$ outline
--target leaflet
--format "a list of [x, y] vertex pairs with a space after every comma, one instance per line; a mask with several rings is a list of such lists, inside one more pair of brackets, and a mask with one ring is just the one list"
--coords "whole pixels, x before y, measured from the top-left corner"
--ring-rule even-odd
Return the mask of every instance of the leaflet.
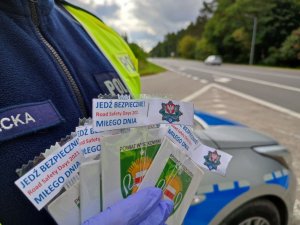
[[175, 125], [171, 124], [173, 125], [169, 125], [168, 130], [166, 136], [175, 144], [181, 149], [188, 152], [188, 154], [192, 154], [191, 153], [200, 143], [200, 141], [193, 132], [192, 129], [185, 125]]
[[95, 131], [102, 131], [125, 128], [143, 126], [147, 124], [147, 119], [148, 103], [144, 100], [127, 100], [105, 99], [93, 99], [93, 126]]
[[149, 99], [148, 101], [149, 103], [148, 120], [150, 123], [153, 122], [156, 124], [179, 124], [191, 126], [193, 125], [194, 111], [194, 106], [192, 103], [172, 100], [162, 99]]
[[196, 135], [194, 133], [190, 127], [183, 125], [170, 125], [167, 132], [167, 137], [179, 148], [188, 154], [193, 160], [197, 165], [207, 170], [220, 174], [224, 176], [226, 173], [227, 168], [232, 158], [232, 156], [225, 152], [220, 150], [210, 148], [210, 147], [203, 145]]
[[193, 117], [194, 109], [193, 104], [184, 102], [161, 99], [128, 100], [104, 99], [93, 99], [93, 126], [95, 131], [103, 131], [117, 129], [146, 126], [156, 124], [176, 124], [193, 125]]
[[174, 202], [174, 209], [171, 215], [167, 221], [167, 224], [182, 224], [184, 218], [196, 191], [199, 185], [204, 173], [188, 156], [188, 155], [181, 150], [173, 143], [169, 139], [165, 138], [151, 166], [138, 189], [141, 190], [147, 187], [151, 187], [155, 186], [163, 190], [163, 198]]
[[81, 224], [80, 219], [80, 210], [79, 189], [79, 182], [75, 183], [70, 189], [66, 190], [47, 206], [48, 211], [56, 222], [57, 224], [62, 225], [79, 225]]
[[193, 161], [203, 168], [210, 171], [211, 172], [215, 172], [224, 176], [226, 175], [226, 172], [232, 157], [231, 155], [223, 151], [211, 148], [202, 144], [198, 146], [196, 150], [192, 152], [192, 157]]
[[67, 182], [72, 178], [77, 175], [78, 169], [83, 157], [83, 155], [79, 148], [79, 139], [76, 137], [67, 142], [55, 152], [50, 155], [37, 165], [16, 181], [14, 182], [17, 186], [26, 196], [39, 211], [56, 196]]
[[101, 150], [101, 132], [95, 132], [93, 129], [92, 125], [85, 125], [76, 128], [76, 132], [79, 139], [79, 143], [81, 151], [82, 151], [85, 158], [93, 157], [99, 155]]
[[100, 212], [101, 210], [101, 191], [100, 178], [101, 174], [100, 167], [100, 160], [93, 160], [91, 161], [85, 162], [81, 164], [80, 169], [80, 210], [81, 224], [82, 224], [88, 219], [94, 216]]
[[165, 134], [165, 128], [154, 128], [150, 129], [147, 127], [142, 127], [140, 128], [132, 128], [129, 133], [107, 137], [103, 139], [103, 147], [101, 155], [102, 192], [103, 210], [110, 206], [117, 201], [127, 197], [138, 190], [138, 188], [151, 164], [160, 146], [162, 138]]

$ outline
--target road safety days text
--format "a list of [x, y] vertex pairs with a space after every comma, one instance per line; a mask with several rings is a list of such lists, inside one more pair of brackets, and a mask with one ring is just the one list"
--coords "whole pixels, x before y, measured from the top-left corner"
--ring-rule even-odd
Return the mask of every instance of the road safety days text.
[[95, 131], [102, 131], [132, 127], [141, 126], [146, 125], [148, 103], [144, 100], [117, 100], [97, 99], [93, 99], [93, 126]]
[[82, 157], [82, 153], [79, 148], [79, 138], [74, 138], [63, 146], [57, 151], [45, 159], [40, 163], [15, 182], [18, 187], [36, 207], [39, 210], [45, 206], [62, 188], [67, 181], [75, 175], [78, 171], [79, 167]]
[[95, 132], [92, 126], [93, 125], [84, 125], [86, 126], [81, 126], [76, 128], [77, 137], [79, 138], [79, 142], [80, 148], [83, 153], [85, 158], [92, 157], [90, 156], [95, 156], [99, 154], [101, 150], [101, 141], [102, 137], [101, 136], [101, 132]]

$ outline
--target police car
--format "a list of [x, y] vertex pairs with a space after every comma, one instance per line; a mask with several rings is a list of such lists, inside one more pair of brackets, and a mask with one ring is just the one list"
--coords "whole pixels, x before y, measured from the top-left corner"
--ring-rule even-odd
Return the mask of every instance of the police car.
[[220, 149], [232, 155], [233, 158], [229, 166], [225, 177], [211, 173], [206, 173], [199, 187], [189, 210], [184, 221], [184, 225], [279, 225], [291, 224], [291, 221], [296, 190], [296, 183], [294, 174], [290, 167], [291, 165], [291, 156], [287, 149], [281, 145], [275, 140], [254, 130], [232, 121], [199, 111], [195, 112], [196, 133], [205, 144], [211, 147]]

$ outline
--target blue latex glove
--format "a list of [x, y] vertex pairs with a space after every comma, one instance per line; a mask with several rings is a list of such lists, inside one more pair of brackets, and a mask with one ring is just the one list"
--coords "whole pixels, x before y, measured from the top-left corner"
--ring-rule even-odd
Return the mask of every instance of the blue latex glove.
[[173, 211], [173, 203], [170, 201], [162, 200], [162, 193], [161, 189], [155, 188], [146, 188], [132, 195], [125, 199], [118, 202], [97, 215], [84, 222], [84, 225], [160, 225], [164, 224], [166, 220]]
[[169, 200], [162, 200], [159, 204], [159, 206], [155, 208], [152, 212], [146, 219], [139, 223], [139, 225], [164, 225], [166, 221], [172, 212], [173, 210], [173, 202]]

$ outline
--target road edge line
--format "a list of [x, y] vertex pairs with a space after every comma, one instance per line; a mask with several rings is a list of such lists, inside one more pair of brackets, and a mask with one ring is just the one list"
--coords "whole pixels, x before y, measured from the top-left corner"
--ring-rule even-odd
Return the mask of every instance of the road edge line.
[[237, 75], [233, 75], [225, 72], [217, 71], [211, 71], [206, 69], [194, 67], [189, 67], [189, 69], [196, 71], [207, 73], [211, 75], [227, 77], [234, 79], [240, 80], [248, 82], [256, 83], [262, 85], [279, 88], [282, 89], [290, 91], [300, 92], [300, 89], [296, 87], [285, 85], [280, 84], [263, 80], [255, 79], [257, 78], [248, 78]]
[[211, 87], [214, 87], [243, 98], [256, 103], [264, 106], [269, 108], [289, 115], [297, 118], [300, 119], [300, 113], [298, 113], [289, 109], [285, 108], [280, 106], [266, 101], [241, 92], [226, 87], [218, 84], [213, 83], [212, 85], [211, 83]]

